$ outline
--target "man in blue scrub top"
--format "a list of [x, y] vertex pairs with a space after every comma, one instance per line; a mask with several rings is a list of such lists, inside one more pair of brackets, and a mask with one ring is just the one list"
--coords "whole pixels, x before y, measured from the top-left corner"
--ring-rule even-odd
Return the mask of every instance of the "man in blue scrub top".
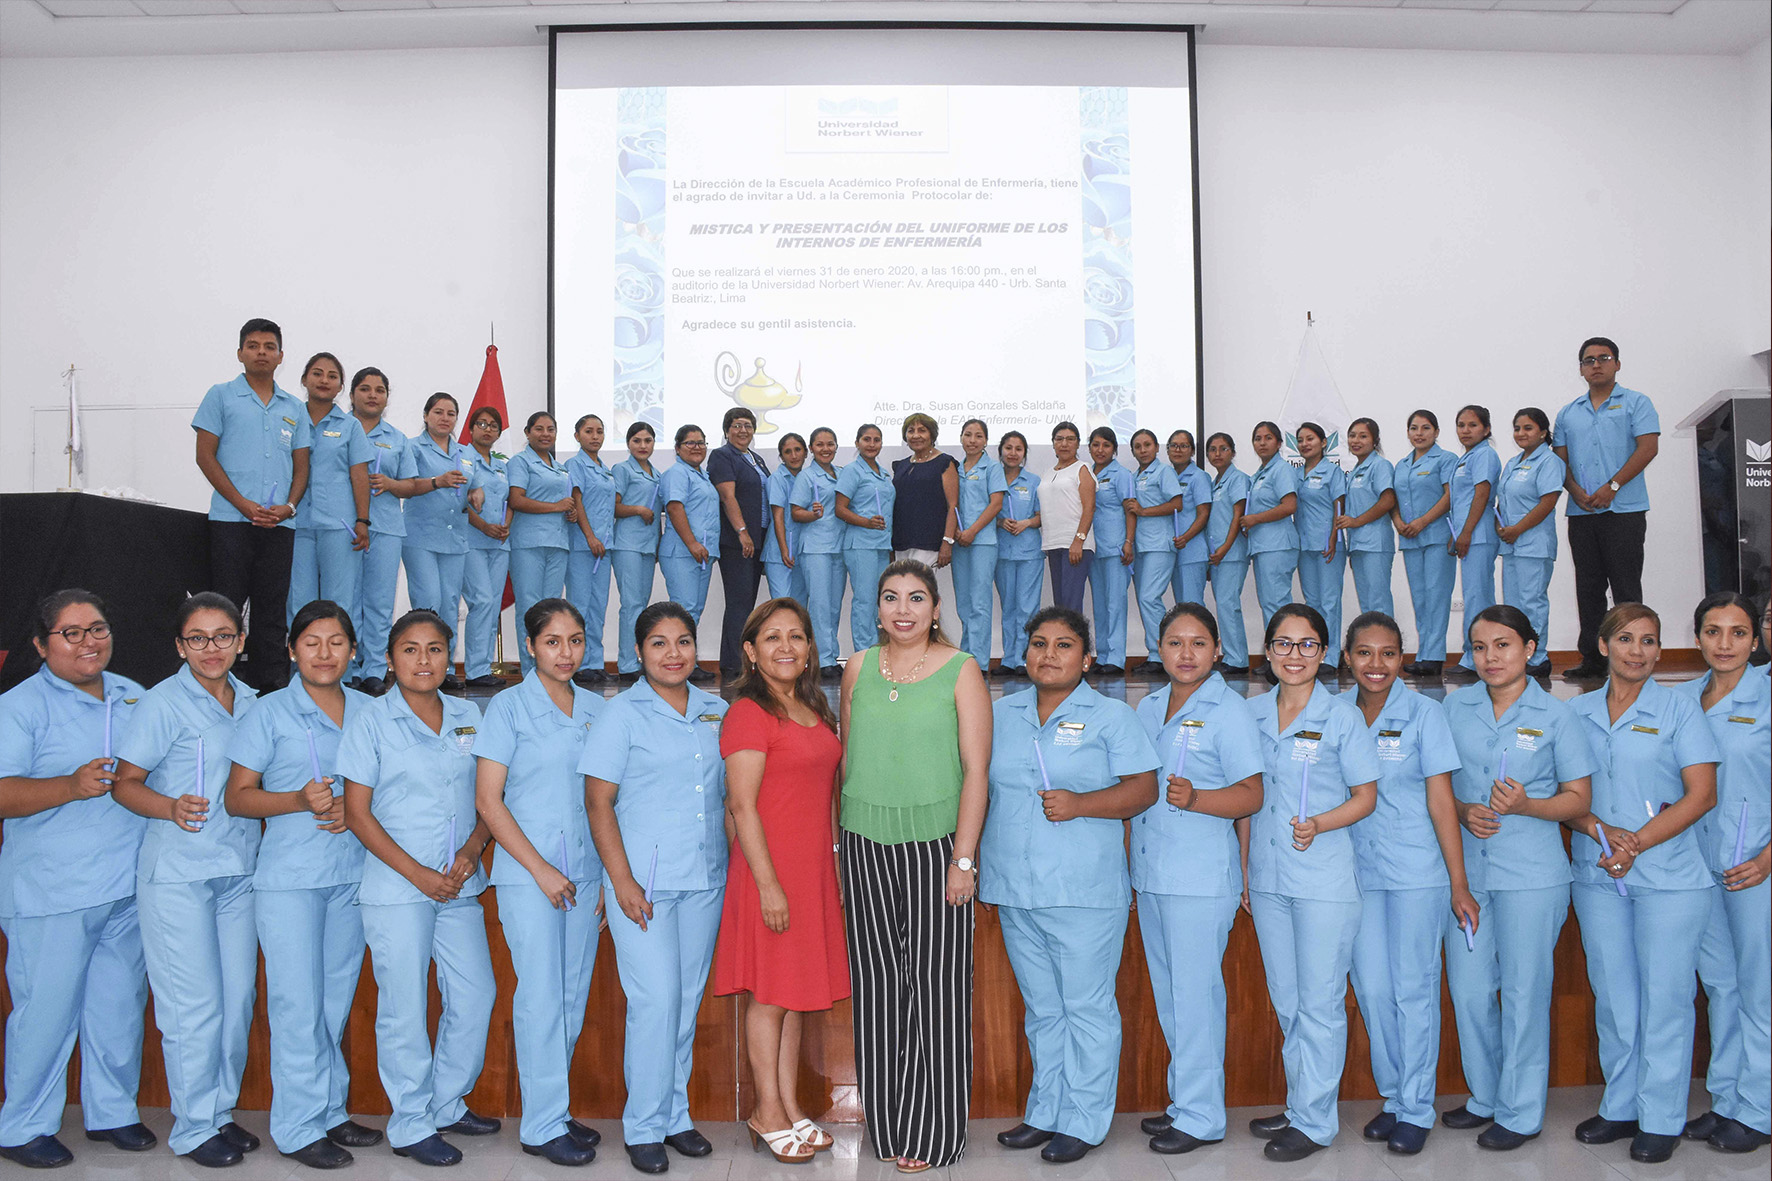
[[294, 551], [293, 519], [307, 485], [311, 423], [304, 403], [276, 385], [272, 376], [283, 358], [281, 328], [269, 319], [253, 318], [241, 326], [237, 355], [244, 373], [207, 391], [194, 417], [197, 465], [213, 488], [209, 517], [211, 588], [242, 607], [251, 602], [254, 625], [245, 639], [242, 680], [262, 692], [283, 687], [289, 679], [286, 614]]
[[1621, 365], [1618, 346], [1606, 337], [1585, 340], [1579, 352], [1581, 373], [1589, 389], [1558, 412], [1553, 429], [1554, 451], [1566, 464], [1568, 538], [1575, 572], [1581, 664], [1564, 677], [1600, 679], [1608, 673], [1598, 648], [1598, 625], [1608, 609], [1607, 593], [1610, 588], [1611, 605], [1642, 601], [1642, 574], [1649, 498], [1642, 473], [1658, 453], [1660, 427], [1657, 411], [1646, 395], [1616, 384]]

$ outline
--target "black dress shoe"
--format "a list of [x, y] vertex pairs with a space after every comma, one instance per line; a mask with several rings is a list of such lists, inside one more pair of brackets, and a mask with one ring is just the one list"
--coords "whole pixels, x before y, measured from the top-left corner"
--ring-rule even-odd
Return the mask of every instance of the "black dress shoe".
[[1711, 1147], [1720, 1151], [1731, 1153], [1749, 1153], [1768, 1143], [1768, 1134], [1754, 1129], [1733, 1118], [1723, 1118], [1708, 1140]]
[[502, 1128], [502, 1122], [497, 1118], [481, 1116], [464, 1107], [464, 1113], [457, 1121], [445, 1127], [439, 1128], [438, 1132], [470, 1136], [483, 1136], [495, 1134]]
[[716, 678], [716, 674], [697, 665], [688, 677], [689, 681], [700, 684], [713, 682]]
[[682, 1132], [666, 1136], [662, 1142], [681, 1155], [694, 1158], [705, 1157], [712, 1153], [713, 1149], [711, 1144], [704, 1135], [693, 1127]]
[[243, 1162], [244, 1154], [240, 1149], [231, 1144], [223, 1134], [218, 1132], [184, 1155], [186, 1159], [200, 1166], [208, 1168], [225, 1168], [234, 1166]]
[[393, 1155], [409, 1158], [422, 1165], [433, 1167], [446, 1167], [458, 1164], [463, 1159], [461, 1151], [442, 1138], [440, 1134], [434, 1133], [419, 1141], [403, 1147], [392, 1146]]
[[1637, 1135], [1640, 1130], [1636, 1121], [1613, 1121], [1597, 1115], [1579, 1123], [1574, 1132], [1575, 1138], [1581, 1143], [1591, 1145], [1601, 1145], [1611, 1143], [1623, 1138]]
[[26, 1168], [49, 1169], [65, 1166], [74, 1160], [74, 1155], [53, 1135], [40, 1135], [19, 1146], [0, 1146], [0, 1156]]
[[1037, 1128], [1024, 1122], [997, 1134], [997, 1142], [1007, 1148], [1018, 1150], [1032, 1148], [1043, 1144], [1055, 1138], [1053, 1132]]
[[618, 673], [618, 681], [623, 684], [636, 684], [641, 674], [637, 670], [624, 673]]
[[327, 1138], [337, 1145], [348, 1148], [370, 1147], [379, 1144], [383, 1139], [383, 1133], [348, 1119], [327, 1131]]
[[820, 677], [821, 681], [840, 681], [842, 676], [842, 667], [835, 665], [822, 666], [820, 673]]
[[1388, 1138], [1388, 1151], [1405, 1155], [1414, 1155], [1421, 1152], [1431, 1132], [1430, 1128], [1398, 1121]]
[[1382, 1111], [1365, 1125], [1362, 1131], [1363, 1138], [1369, 1141], [1387, 1141], [1399, 1122], [1393, 1113]]
[[1289, 1126], [1281, 1131], [1264, 1146], [1263, 1153], [1267, 1159], [1279, 1162], [1289, 1162], [1303, 1159], [1326, 1147], [1310, 1139], [1297, 1129]]
[[1608, 670], [1605, 665], [1583, 661], [1575, 667], [1567, 670], [1562, 675], [1565, 680], [1601, 680], [1607, 678]]
[[1630, 1158], [1635, 1162], [1655, 1164], [1667, 1162], [1680, 1142], [1680, 1137], [1675, 1135], [1639, 1132], [1633, 1137], [1629, 1151]]
[[1066, 1164], [1081, 1160], [1094, 1146], [1077, 1138], [1064, 1134], [1054, 1134], [1051, 1139], [1041, 1151], [1041, 1159], [1050, 1163]]
[[441, 687], [442, 691], [450, 693], [461, 693], [465, 691], [465, 683], [452, 673], [445, 675]]
[[1702, 1141], [1710, 1138], [1723, 1121], [1723, 1117], [1718, 1116], [1713, 1110], [1686, 1122], [1682, 1134], [1685, 1139]]
[[1443, 1126], [1456, 1130], [1470, 1130], [1482, 1127], [1492, 1122], [1494, 1117], [1477, 1115], [1469, 1110], [1467, 1105], [1461, 1105], [1442, 1114], [1439, 1120]]
[[1250, 1133], [1260, 1139], [1271, 1140], [1283, 1131], [1291, 1127], [1288, 1116], [1283, 1111], [1273, 1116], [1250, 1120], [1249, 1127]]
[[607, 679], [605, 672], [600, 669], [581, 669], [573, 675], [572, 679], [574, 683], [584, 687], [591, 687], [603, 684]]
[[1173, 1126], [1171, 1118], [1164, 1112], [1153, 1116], [1143, 1118], [1139, 1126], [1142, 1133], [1148, 1136], [1156, 1136], [1169, 1129]]
[[322, 1137], [294, 1152], [283, 1155], [307, 1167], [320, 1170], [330, 1170], [346, 1167], [353, 1163], [354, 1158], [352, 1154], [329, 1139]]
[[1549, 661], [1528, 665], [1525, 671], [1528, 676], [1537, 679], [1548, 679], [1552, 674], [1552, 667]]
[[1120, 665], [1110, 664], [1096, 665], [1095, 671], [1099, 674], [1113, 676], [1123, 675], [1125, 671], [1124, 667]]
[[360, 683], [360, 691], [371, 697], [378, 697], [384, 694], [387, 688], [385, 679], [371, 677], [363, 679]]
[[109, 1129], [89, 1130], [85, 1133], [87, 1140], [97, 1142], [108, 1142], [120, 1150], [132, 1152], [142, 1152], [154, 1147], [158, 1144], [157, 1136], [144, 1125], [139, 1123]]
[[566, 1133], [583, 1145], [594, 1148], [601, 1144], [602, 1138], [601, 1133], [596, 1129], [569, 1118], [566, 1122]]
[[1441, 675], [1443, 661], [1417, 660], [1405, 665], [1403, 671], [1406, 675], [1418, 677], [1432, 677]]
[[634, 1169], [647, 1174], [662, 1174], [668, 1170], [668, 1159], [663, 1143], [654, 1143], [632, 1144], [624, 1146]]
[[228, 1142], [243, 1153], [250, 1153], [259, 1148], [261, 1143], [257, 1136], [235, 1122], [231, 1121], [220, 1126], [219, 1132]]
[[1522, 1134], [1508, 1129], [1498, 1123], [1493, 1123], [1477, 1137], [1476, 1144], [1482, 1148], [1497, 1151], [1511, 1151], [1538, 1137], [1539, 1133]]
[[1247, 675], [1249, 671], [1248, 665], [1236, 666], [1220, 661], [1215, 666], [1215, 670], [1222, 675], [1232, 676], [1230, 675], [1242, 676]]
[[503, 688], [505, 684], [504, 679], [494, 674], [488, 674], [468, 679], [465, 684], [469, 689], [495, 690]]
[[1204, 1145], [1220, 1143], [1220, 1140], [1206, 1140], [1195, 1137], [1177, 1128], [1172, 1127], [1152, 1137], [1149, 1146], [1152, 1151], [1164, 1155], [1174, 1155], [1188, 1153]]
[[1270, 685], [1275, 685], [1279, 684], [1277, 675], [1271, 662], [1262, 666], [1261, 673], [1264, 680]]
[[555, 1165], [573, 1167], [586, 1165], [594, 1161], [596, 1154], [595, 1148], [582, 1143], [569, 1134], [562, 1134], [540, 1145], [521, 1144], [522, 1151], [526, 1154], [541, 1157]]

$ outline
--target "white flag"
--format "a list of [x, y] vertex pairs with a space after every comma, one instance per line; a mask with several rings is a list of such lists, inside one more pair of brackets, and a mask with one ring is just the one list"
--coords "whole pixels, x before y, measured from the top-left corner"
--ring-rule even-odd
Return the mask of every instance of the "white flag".
[[81, 415], [77, 391], [77, 381], [75, 368], [71, 365], [66, 372], [69, 418], [69, 440], [65, 451], [71, 456], [73, 469], [80, 475], [84, 475], [84, 460]]
[[1285, 457], [1292, 462], [1301, 462], [1296, 444], [1297, 427], [1304, 422], [1312, 422], [1322, 427], [1325, 434], [1325, 457], [1339, 465], [1351, 413], [1341, 396], [1314, 334], [1314, 326], [1307, 326], [1297, 357], [1294, 373], [1278, 419], [1283, 435]]

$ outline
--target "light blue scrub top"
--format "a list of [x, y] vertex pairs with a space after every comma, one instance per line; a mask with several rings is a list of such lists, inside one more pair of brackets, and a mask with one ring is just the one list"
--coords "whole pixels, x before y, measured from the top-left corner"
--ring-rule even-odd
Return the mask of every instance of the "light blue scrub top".
[[[1345, 516], [1357, 517], [1371, 510], [1386, 491], [1394, 486], [1394, 465], [1374, 450], [1359, 462], [1347, 478]], [[1395, 549], [1396, 536], [1388, 513], [1367, 524], [1347, 530], [1346, 551], [1351, 552], [1393, 553]]]
[[231, 816], [225, 807], [225, 789], [232, 765], [228, 753], [237, 724], [255, 711], [260, 702], [255, 692], [229, 673], [228, 679], [234, 694], [234, 712], [230, 715], [185, 666], [146, 692], [134, 714], [128, 735], [116, 748], [119, 758], [147, 771], [146, 785], [165, 798], [196, 794], [209, 800], [206, 819], [199, 832], [189, 832], [170, 822], [150, 822], [140, 849], [137, 882], [179, 883], [248, 875], [255, 871], [261, 830], [258, 820]]
[[1345, 471], [1334, 461], [1325, 457], [1308, 473], [1301, 468], [1298, 473], [1298, 501], [1294, 519], [1297, 523], [1301, 550], [1319, 552], [1328, 549], [1333, 520], [1336, 514], [1335, 501], [1347, 497], [1348, 485]]
[[[1640, 392], [1617, 385], [1597, 410], [1585, 392], [1558, 411], [1552, 433], [1556, 446], [1564, 448], [1578, 483], [1589, 495], [1612, 479], [1634, 452], [1638, 436], [1660, 434], [1659, 416], [1649, 398]], [[1643, 472], [1621, 486], [1607, 512], [1648, 511], [1650, 504]], [[1566, 503], [1569, 516], [1591, 515], [1571, 499]]]
[[[969, 527], [988, 506], [990, 496], [1008, 491], [1003, 469], [999, 461], [982, 452], [971, 468], [967, 468], [965, 459], [961, 460], [956, 468], [959, 479], [958, 518], [961, 530]], [[993, 517], [978, 533], [973, 542], [973, 547], [998, 545], [997, 517]]]
[[1454, 538], [1462, 531], [1470, 513], [1477, 486], [1485, 482], [1490, 485], [1490, 506], [1472, 529], [1471, 542], [1473, 546], [1498, 544], [1493, 507], [1497, 493], [1501, 465], [1498, 455], [1489, 440], [1485, 439], [1458, 459], [1451, 485], [1452, 494], [1451, 527]]
[[[1721, 761], [1721, 752], [1697, 700], [1650, 679], [1616, 723], [1611, 722], [1604, 689], [1583, 694], [1571, 703], [1574, 712], [1586, 721], [1588, 738], [1596, 759], [1590, 811], [1606, 824], [1633, 831], [1646, 825], [1652, 816], [1683, 797], [1682, 768]], [[1652, 890], [1703, 890], [1715, 885], [1695, 825], [1636, 857], [1623, 879], [1626, 886]], [[1572, 835], [1570, 858], [1575, 882], [1601, 885], [1613, 879], [1596, 864], [1602, 855], [1598, 842], [1579, 830]]]
[[[218, 436], [217, 459], [239, 494], [262, 503], [280, 504], [288, 502], [293, 479], [293, 452], [311, 447], [311, 425], [304, 400], [296, 398], [273, 383], [273, 396], [268, 406], [259, 400], [242, 373], [231, 381], [214, 385], [207, 391], [192, 420], [192, 427]], [[208, 520], [223, 522], [246, 522], [246, 518], [217, 491], [212, 491]], [[293, 519], [280, 523], [282, 528], [294, 528]]]
[[[1541, 443], [1533, 452], [1518, 454], [1508, 460], [1502, 470], [1496, 505], [1503, 524], [1514, 525], [1535, 508], [1543, 496], [1562, 491], [1566, 467], [1548, 445]], [[1501, 554], [1525, 558], [1554, 559], [1559, 551], [1554, 509], [1536, 526], [1512, 542], [1501, 542]]]
[[[260, 774], [262, 789], [271, 792], [299, 791], [314, 779], [313, 760], [317, 757], [322, 778], [331, 777], [334, 795], [344, 794], [343, 776], [337, 772], [338, 753], [344, 730], [319, 709], [298, 676], [284, 688], [260, 698], [257, 706], [240, 721], [226, 750], [230, 761]], [[254, 890], [320, 889], [358, 883], [362, 876], [365, 852], [357, 837], [348, 830], [334, 834], [317, 827], [318, 817], [306, 810], [266, 818], [254, 880]], [[376, 699], [354, 690], [344, 688], [346, 728]]]
[[631, 873], [643, 889], [650, 883], [653, 892], [711, 890], [724, 888], [729, 851], [724, 829], [725, 781], [719, 734], [728, 705], [724, 700], [689, 684], [686, 712], [680, 714], [661, 698], [643, 675], [637, 683], [610, 700], [596, 717], [578, 764], [579, 773], [617, 785], [615, 811]]
[[[1535, 682], [1528, 680], [1524, 692], [1497, 721], [1487, 686], [1479, 684], [1456, 690], [1445, 698], [1443, 709], [1458, 752], [1460, 767], [1453, 777], [1454, 795], [1461, 803], [1488, 805], [1504, 752], [1507, 777], [1521, 784], [1530, 798], [1545, 799], [1555, 795], [1560, 784], [1593, 775], [1595, 764], [1582, 721], [1568, 704], [1557, 700]], [[1537, 889], [1562, 886], [1572, 881], [1558, 823], [1514, 814], [1499, 817], [1500, 831], [1483, 840], [1461, 827], [1468, 884], [1472, 891]]]
[[1378, 781], [1381, 771], [1373, 739], [1359, 711], [1318, 683], [1305, 707], [1282, 734], [1277, 723], [1278, 687], [1250, 701], [1261, 734], [1264, 769], [1264, 804], [1251, 820], [1248, 878], [1250, 891], [1321, 901], [1356, 902], [1361, 898], [1351, 829], [1318, 833], [1307, 850], [1293, 848], [1292, 822], [1298, 814], [1306, 766], [1310, 767], [1305, 815], [1318, 816], [1349, 800], [1352, 787]]
[[[565, 465], [572, 487], [580, 491], [586, 518], [594, 534], [607, 547], [614, 534], [614, 507], [616, 492], [616, 481], [613, 469], [599, 460], [593, 461], [581, 450], [566, 461]], [[569, 551], [589, 553], [589, 546], [578, 523], [567, 524]]]
[[[29, 816], [9, 818], [0, 823], [0, 917], [40, 917], [85, 909], [134, 896], [139, 848], [148, 821], [120, 806], [109, 793], [92, 798], [72, 801]], [[46, 665], [0, 697], [0, 777], [51, 778], [70, 774], [104, 754], [106, 718], [110, 717], [113, 755], [126, 737], [145, 689], [133, 680], [108, 671], [103, 674], [105, 700], [101, 701], [51, 673]]]
[[835, 473], [826, 471], [810, 458], [794, 480], [789, 502], [791, 506], [810, 510], [814, 504], [822, 504], [824, 514], [815, 522], [795, 524], [796, 557], [803, 553], [816, 554], [838, 554], [843, 548], [844, 525], [835, 515], [835, 498], [840, 469]]
[[[889, 470], [883, 468], [876, 470], [865, 459], [858, 457], [842, 469], [839, 475], [836, 491], [849, 498], [851, 511], [863, 517], [883, 516], [886, 528], [875, 530], [845, 524], [843, 548], [847, 550], [890, 550], [896, 493]], [[830, 514], [834, 514], [834, 501], [828, 508]]]
[[[1028, 520], [1040, 513], [1038, 490], [1040, 476], [1024, 467], [1013, 481], [1009, 481], [1005, 471], [1006, 491], [999, 520]], [[1012, 535], [1006, 531], [999, 532], [998, 545], [999, 561], [1024, 560], [1041, 557], [1040, 529], [1029, 529], [1018, 535]]]
[[658, 552], [660, 558], [688, 558], [692, 555], [665, 511], [671, 503], [682, 503], [692, 536], [707, 550], [710, 562], [720, 556], [720, 513], [719, 496], [704, 469], [681, 460], [661, 474], [659, 497], [661, 506], [660, 515], [664, 520], [662, 538]]
[[[482, 719], [479, 708], [464, 699], [442, 694], [443, 719], [440, 733], [435, 733], [416, 717], [397, 684], [357, 714], [346, 728], [337, 756], [338, 775], [372, 789], [371, 814], [410, 857], [429, 868], [445, 873], [477, 825], [474, 746]], [[365, 856], [358, 901], [364, 905], [404, 905], [431, 900], [378, 857]], [[463, 898], [478, 896], [487, 885], [483, 867], [478, 865], [458, 894]]]
[[[801, 553], [800, 542], [801, 526], [793, 521], [791, 513], [791, 497], [798, 474], [781, 462], [770, 474], [765, 482], [766, 520], [765, 536], [761, 556], [766, 564], [783, 566], [781, 548], [776, 532], [773, 509], [780, 506], [783, 510], [782, 516], [789, 553], [797, 560]], [[807, 463], [803, 463], [801, 471], [806, 470]]]
[[[1376, 720], [1368, 729], [1375, 742], [1380, 771], [1375, 811], [1352, 827], [1358, 880], [1362, 890], [1407, 890], [1449, 885], [1449, 874], [1427, 806], [1426, 781], [1430, 776], [1457, 771], [1461, 763], [1440, 703], [1409, 688], [1400, 679], [1394, 682]], [[1358, 688], [1342, 693], [1341, 698], [1358, 711]]]
[[[406, 479], [412, 477], [415, 471], [410, 453], [410, 441], [384, 418], [366, 436], [371, 448], [369, 474], [379, 474], [389, 479]], [[370, 532], [391, 536], [404, 537], [406, 532], [402, 499], [391, 492], [375, 493], [372, 489], [370, 499]]]
[[[574, 882], [602, 882], [603, 870], [589, 831], [583, 775], [577, 770], [587, 736], [597, 716], [606, 708], [602, 697], [569, 683], [574, 707], [570, 717], [560, 710], [541, 683], [540, 674], [532, 669], [518, 684], [497, 693], [488, 704], [475, 748], [477, 757], [507, 767], [503, 801], [539, 854]], [[524, 885], [534, 881], [529, 872], [501, 844], [495, 851], [490, 884], [496, 886]]]
[[[294, 521], [295, 527], [320, 530], [339, 529], [354, 533], [357, 514], [351, 480], [351, 467], [370, 463], [372, 448], [357, 419], [335, 403], [317, 424], [312, 424], [308, 484]], [[305, 404], [301, 410], [304, 417], [308, 414]]]
[[458, 487], [439, 486], [407, 499], [404, 510], [407, 542], [420, 549], [439, 554], [465, 554], [468, 548], [468, 532], [475, 532], [466, 519], [467, 497], [472, 488], [475, 452], [451, 439], [446, 454], [426, 433], [409, 440], [407, 454], [412, 476], [426, 482], [456, 469], [470, 482]]
[[[1237, 502], [1244, 501], [1247, 513], [1252, 482], [1249, 476], [1233, 465], [1228, 467], [1214, 479], [1212, 487], [1212, 505], [1206, 531], [1209, 554], [1222, 546], [1230, 530]], [[1235, 562], [1246, 560], [1249, 552], [1248, 530], [1241, 530], [1222, 561]]]
[[609, 548], [655, 554], [659, 544], [663, 505], [659, 498], [660, 478], [655, 468], [650, 474], [634, 457], [630, 456], [614, 467], [615, 490], [623, 505], [651, 508], [655, 515], [650, 525], [637, 515], [616, 519], [614, 539]]
[[[1431, 509], [1445, 492], [1452, 479], [1457, 458], [1436, 444], [1418, 458], [1412, 449], [1404, 460], [1394, 466], [1393, 487], [1397, 495], [1399, 516], [1406, 522], [1416, 519]], [[1445, 548], [1453, 535], [1447, 514], [1437, 519], [1414, 538], [1399, 537], [1398, 546], [1403, 549]]]
[[[1198, 464], [1190, 463], [1186, 469], [1176, 474], [1184, 496], [1176, 536], [1186, 531], [1191, 525], [1200, 506], [1210, 506], [1214, 498], [1214, 482]], [[1211, 520], [1209, 516], [1208, 527], [1199, 531], [1179, 552], [1179, 560], [1185, 564], [1204, 562], [1209, 559], [1211, 550], [1207, 543]]]
[[[1136, 553], [1161, 552], [1176, 553], [1173, 542], [1193, 521], [1193, 511], [1182, 510], [1165, 516], [1139, 517], [1135, 520], [1134, 539]], [[1182, 484], [1168, 460], [1159, 456], [1133, 476], [1134, 498], [1140, 507], [1154, 507], [1183, 494]]]
[[[507, 514], [509, 483], [506, 473], [506, 458], [494, 451], [490, 460], [483, 459], [476, 450], [473, 454], [474, 473], [470, 487], [484, 490], [483, 506], [478, 513], [482, 520], [493, 525], [503, 525]], [[466, 526], [469, 550], [508, 550], [508, 540], [495, 540], [470, 523]]]
[[[1277, 453], [1274, 457], [1262, 465], [1251, 479], [1245, 510], [1246, 515], [1272, 510], [1289, 494], [1297, 494], [1297, 470], [1281, 455]], [[1298, 549], [1298, 533], [1295, 513], [1279, 520], [1245, 528], [1243, 535], [1249, 539], [1249, 553], [1281, 552]]]
[[1132, 474], [1116, 458], [1097, 471], [1091, 462], [1090, 471], [1096, 481], [1096, 509], [1093, 521], [1094, 544], [1097, 551], [1108, 550], [1119, 551], [1126, 541], [1125, 514], [1124, 500], [1135, 499]]
[[[1694, 825], [1707, 865], [1713, 875], [1719, 876], [1772, 843], [1772, 684], [1763, 668], [1746, 670], [1734, 690], [1704, 713], [1720, 752], [1717, 805]], [[1712, 677], [1708, 672], [1704, 677], [1676, 685], [1671, 690], [1699, 702]], [[1734, 855], [1739, 842], [1742, 856]]]
[[[555, 502], [569, 498], [572, 487], [572, 478], [564, 466], [538, 455], [532, 447], [527, 447], [507, 461], [506, 474], [509, 488], [522, 488], [529, 499], [545, 502]], [[577, 527], [568, 525], [564, 513], [536, 513], [514, 512], [509, 542], [511, 549], [544, 548], [568, 549], [570, 531]]]
[[[1201, 790], [1218, 790], [1263, 772], [1259, 726], [1248, 702], [1213, 672], [1168, 722], [1163, 721], [1174, 686], [1167, 685], [1141, 699], [1135, 713], [1161, 760], [1158, 770], [1159, 801], [1131, 821], [1131, 885], [1136, 891], [1199, 897], [1234, 897], [1241, 894], [1242, 878], [1234, 821], [1178, 809], [1167, 803], [1168, 777], [1178, 773]], [[1188, 744], [1184, 759], [1181, 743]]]
[[1040, 791], [1047, 787], [1085, 793], [1113, 786], [1123, 777], [1155, 769], [1159, 759], [1131, 708], [1080, 682], [1041, 726], [1037, 713], [1037, 689], [1031, 688], [1003, 697], [994, 704], [989, 809], [980, 845], [979, 901], [1027, 909], [1058, 907], [1126, 908], [1131, 898], [1122, 820], [1082, 816], [1058, 823], [1045, 819]]

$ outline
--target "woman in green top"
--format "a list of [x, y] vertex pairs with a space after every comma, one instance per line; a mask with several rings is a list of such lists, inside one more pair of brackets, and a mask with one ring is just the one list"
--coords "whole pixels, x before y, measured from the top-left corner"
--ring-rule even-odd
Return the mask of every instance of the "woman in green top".
[[845, 894], [857, 1077], [873, 1150], [904, 1174], [956, 1163], [964, 1153], [972, 1066], [971, 999], [976, 857], [987, 804], [991, 737], [990, 695], [977, 664], [942, 636], [935, 573], [921, 561], [903, 559], [888, 566], [877, 583], [878, 643], [847, 664], [840, 694], [845, 751], [841, 808], [841, 877]]

